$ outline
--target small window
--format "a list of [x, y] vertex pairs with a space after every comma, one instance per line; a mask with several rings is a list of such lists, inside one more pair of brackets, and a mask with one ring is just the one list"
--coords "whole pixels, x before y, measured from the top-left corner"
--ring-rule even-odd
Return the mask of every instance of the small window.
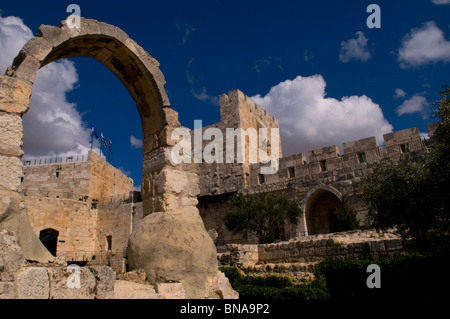
[[295, 168], [293, 167], [289, 167], [288, 170], [288, 178], [294, 178], [295, 176]]
[[365, 153], [358, 153], [358, 162], [361, 163], [366, 163], [366, 158]]
[[106, 236], [107, 244], [107, 249], [109, 252], [112, 248], [112, 236], [110, 235], [108, 236]]
[[327, 165], [326, 160], [322, 160], [318, 163], [320, 164], [320, 168], [321, 172], [326, 171], [327, 171]]
[[401, 143], [400, 148], [401, 153], [405, 153], [408, 152], [408, 144], [402, 144]]
[[21, 183], [23, 183], [24, 177], [22, 175], [21, 179]]
[[259, 184], [261, 184], [265, 183], [265, 176], [262, 174], [258, 174], [258, 180]]
[[56, 172], [56, 178], [59, 178], [59, 172]]

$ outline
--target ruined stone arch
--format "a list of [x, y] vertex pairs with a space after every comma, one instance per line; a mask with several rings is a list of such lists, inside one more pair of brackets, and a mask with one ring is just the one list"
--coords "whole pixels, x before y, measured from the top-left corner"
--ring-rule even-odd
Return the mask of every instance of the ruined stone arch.
[[211, 292], [208, 286], [217, 271], [217, 260], [215, 246], [205, 229], [196, 206], [199, 192], [197, 171], [189, 167], [173, 164], [170, 158], [170, 151], [177, 141], [172, 141], [170, 137], [173, 130], [179, 127], [178, 113], [172, 110], [164, 87], [165, 80], [157, 61], [118, 27], [94, 20], [81, 18], [81, 29], [69, 28], [65, 20], [58, 26], [40, 25], [38, 34], [26, 43], [4, 76], [0, 76], [0, 204], [0, 228], [17, 232], [26, 258], [46, 263], [53, 260], [32, 229], [27, 216], [25, 203], [18, 192], [23, 171], [20, 159], [23, 155], [22, 144], [23, 135], [22, 116], [27, 112], [33, 84], [39, 68], [60, 59], [80, 56], [94, 58], [103, 64], [121, 80], [135, 101], [140, 115], [144, 139], [143, 143], [142, 194], [144, 214], [147, 227], [154, 227], [150, 238], [145, 226], [139, 227], [130, 237], [130, 261], [136, 267], [149, 269], [153, 283], [170, 280], [179, 280], [185, 284], [186, 294], [189, 298], [208, 297]]
[[[330, 210], [336, 210], [341, 206], [342, 195], [338, 190], [331, 186], [323, 184], [319, 184], [309, 190], [302, 201], [303, 219], [300, 224], [303, 227], [302, 232], [308, 235], [313, 235], [317, 233], [330, 232], [335, 231], [332, 220], [329, 219], [331, 214]], [[319, 204], [323, 207], [318, 208]]]
[[[143, 156], [143, 185], [153, 184], [161, 171], [171, 165], [166, 148], [173, 146], [170, 136], [171, 131], [180, 126], [177, 112], [170, 108], [170, 104], [164, 87], [165, 79], [159, 68], [159, 63], [134, 41], [122, 30], [116, 26], [90, 19], [81, 18], [81, 29], [69, 28], [66, 21], [62, 21], [59, 27], [46, 25], [40, 25], [38, 34], [26, 43], [2, 79], [1, 85], [9, 87], [11, 91], [9, 106], [0, 110], [9, 112], [15, 125], [15, 138], [8, 147], [7, 153], [13, 153], [18, 159], [23, 155], [22, 146], [22, 115], [27, 112], [33, 84], [37, 73], [40, 68], [50, 63], [61, 59], [80, 56], [94, 58], [103, 64], [114, 74], [118, 77], [128, 90], [136, 104], [141, 120], [144, 139]], [[143, 187], [143, 200], [148, 212], [168, 210], [167, 201], [154, 199], [155, 195], [163, 195], [147, 191], [148, 187]], [[20, 165], [16, 159], [9, 166], [9, 179], [5, 183], [8, 189], [17, 190], [20, 182], [21, 172]]]

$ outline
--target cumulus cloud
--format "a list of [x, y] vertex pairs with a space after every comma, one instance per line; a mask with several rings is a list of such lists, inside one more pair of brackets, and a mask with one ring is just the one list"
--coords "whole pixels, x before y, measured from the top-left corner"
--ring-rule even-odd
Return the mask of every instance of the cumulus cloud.
[[308, 77], [297, 76], [294, 80], [286, 80], [271, 88], [266, 96], [256, 95], [252, 99], [279, 119], [280, 130], [284, 155], [288, 155], [301, 152], [307, 155], [308, 150], [332, 145], [336, 145], [342, 150], [341, 143], [366, 137], [375, 136], [381, 145], [383, 140], [382, 135], [393, 131], [393, 127], [384, 117], [380, 106], [366, 96], [356, 96], [344, 97], [339, 100], [327, 97], [325, 91], [326, 83], [321, 75], [313, 75]]
[[132, 147], [137, 148], [141, 148], [143, 147], [143, 143], [142, 139], [139, 139], [135, 137], [132, 134], [130, 137], [130, 143]]
[[399, 117], [405, 114], [412, 114], [417, 113], [422, 114], [423, 118], [425, 118], [428, 116], [430, 104], [426, 98], [420, 95], [417, 94], [404, 101], [396, 110], [396, 111]]
[[410, 33], [403, 38], [401, 46], [398, 52], [398, 60], [402, 68], [415, 67], [431, 63], [444, 62], [450, 62], [450, 41], [447, 40], [443, 31], [438, 27], [434, 21], [428, 21], [418, 28], [413, 28]]
[[23, 117], [24, 129], [24, 152], [30, 156], [63, 156], [77, 154], [87, 154], [90, 148], [90, 131], [77, 109], [77, 104], [67, 101], [66, 94], [70, 91], [74, 89], [78, 82], [78, 76], [73, 62], [68, 60], [63, 60], [59, 62], [50, 64], [39, 70], [33, 88], [33, 92], [30, 102], [30, 111]]
[[394, 97], [398, 99], [399, 98], [405, 98], [407, 94], [406, 93], [403, 89], [399, 88], [398, 88], [394, 90], [396, 91], [395, 92]]
[[0, 17], [0, 71], [3, 76], [8, 66], [12, 64], [13, 60], [23, 46], [27, 41], [33, 37], [32, 31], [23, 23], [23, 20], [18, 17], [11, 16], [5, 17]]
[[341, 48], [339, 56], [340, 61], [344, 63], [350, 62], [352, 60], [359, 60], [365, 62], [371, 58], [371, 54], [367, 47], [368, 39], [362, 31], [358, 31], [355, 35], [355, 38], [351, 38], [345, 41], [341, 41]]
[[[24, 136], [23, 148], [25, 153], [24, 158], [55, 156], [65, 156], [77, 154], [85, 154], [89, 151], [90, 131], [77, 109], [77, 104], [67, 101], [66, 94], [75, 88], [78, 82], [78, 76], [73, 62], [66, 60], [50, 64], [39, 70], [33, 88], [29, 112], [23, 116]], [[0, 72], [4, 73], [22, 47], [33, 35], [31, 31], [19, 17], [0, 17], [0, 45], [2, 49], [0, 57]]]

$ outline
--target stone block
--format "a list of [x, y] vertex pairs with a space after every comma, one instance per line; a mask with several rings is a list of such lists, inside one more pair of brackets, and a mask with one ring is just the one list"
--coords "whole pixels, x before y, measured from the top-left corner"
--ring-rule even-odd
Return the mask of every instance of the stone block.
[[[15, 272], [19, 270], [23, 266], [25, 259], [21, 248], [16, 237], [15, 233], [4, 230], [0, 231], [0, 281], [13, 281]], [[4, 217], [0, 211], [0, 219]], [[1, 199], [5, 201], [5, 198]]]
[[49, 278], [46, 267], [28, 267], [24, 268], [15, 274], [15, 290], [17, 299], [48, 299], [50, 292], [50, 285]]
[[115, 273], [111, 267], [105, 266], [95, 266], [90, 268], [95, 276], [96, 282], [96, 292], [95, 299], [114, 299], [114, 287], [116, 279]]
[[28, 41], [22, 49], [23, 52], [34, 57], [39, 61], [42, 62], [52, 50], [53, 48], [52, 44], [44, 38], [42, 37], [34, 37]]
[[23, 130], [22, 119], [19, 114], [11, 113], [0, 112], [0, 143], [5, 146], [9, 146], [21, 148], [23, 141]]
[[234, 290], [233, 289], [228, 279], [225, 275], [225, 274], [219, 271], [218, 270], [216, 277], [214, 278], [213, 285], [213, 291], [222, 299], [238, 299], [239, 297], [239, 293]]
[[0, 299], [13, 299], [15, 298], [14, 287], [14, 283], [12, 282], [0, 282]]
[[20, 186], [20, 179], [22, 176], [23, 170], [23, 165], [19, 158], [15, 157], [3, 156], [0, 153], [0, 186], [2, 186], [9, 190], [17, 191]]
[[385, 251], [385, 245], [384, 241], [380, 240], [382, 241], [374, 241], [370, 242], [370, 246], [372, 251], [377, 252], [381, 252]]
[[40, 25], [38, 29], [42, 37], [43, 37], [54, 47], [58, 46], [62, 43], [66, 41], [70, 38], [70, 35], [64, 30], [60, 28], [55, 26], [45, 25]]
[[386, 250], [389, 251], [402, 250], [403, 248], [402, 241], [399, 239], [393, 239], [391, 240], [385, 240], [385, 242]]
[[32, 85], [29, 83], [16, 78], [14, 78], [7, 76], [0, 76], [0, 112], [5, 112], [12, 113], [23, 114], [27, 112], [29, 107], [29, 101], [32, 91]]
[[23, 51], [20, 51], [18, 55], [14, 58], [12, 66], [9, 66], [4, 74], [7, 76], [20, 79], [25, 81], [31, 84], [33, 83], [36, 75], [41, 65], [39, 60]]
[[60, 29], [64, 31], [71, 37], [75, 37], [87, 35], [97, 35], [101, 34], [101, 30], [98, 21], [97, 21], [93, 19], [88, 19], [81, 17], [80, 20], [80, 26], [81, 28], [79, 29], [75, 27], [71, 28], [68, 27], [67, 23], [67, 19], [62, 21]]
[[156, 292], [164, 299], [185, 299], [186, 295], [185, 290], [182, 283], [158, 283], [156, 286]]
[[96, 281], [93, 274], [88, 267], [71, 268], [67, 267], [49, 267], [48, 270], [50, 281], [50, 299], [95, 299], [95, 294]]

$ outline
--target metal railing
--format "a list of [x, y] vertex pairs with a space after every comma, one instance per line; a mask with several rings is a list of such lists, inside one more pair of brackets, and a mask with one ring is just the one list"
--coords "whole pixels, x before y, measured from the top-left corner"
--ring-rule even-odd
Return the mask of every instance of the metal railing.
[[43, 198], [51, 198], [68, 199], [81, 201], [86, 202], [90, 199], [94, 201], [95, 200], [99, 202], [99, 204], [116, 203], [129, 203], [133, 202], [134, 192], [132, 191], [126, 194], [122, 194], [106, 197], [101, 198], [101, 200], [92, 198], [91, 199], [88, 195], [69, 192], [56, 191], [48, 190], [38, 190], [22, 189], [19, 193], [24, 196], [38, 197]]
[[48, 164], [67, 163], [83, 162], [88, 160], [88, 156], [87, 154], [85, 155], [76, 155], [66, 156], [50, 157], [30, 159], [23, 159], [22, 162], [24, 166], [44, 165]]

